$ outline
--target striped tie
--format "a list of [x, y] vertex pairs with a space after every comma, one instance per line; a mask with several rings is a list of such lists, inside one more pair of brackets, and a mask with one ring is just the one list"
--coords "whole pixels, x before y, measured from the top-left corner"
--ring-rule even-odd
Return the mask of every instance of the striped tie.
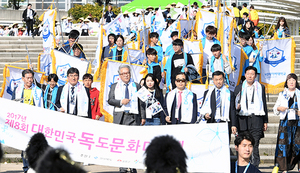
[[73, 85], [71, 88], [71, 104], [75, 105], [75, 98], [74, 91], [75, 87]]
[[[216, 105], [216, 110], [219, 111], [220, 111], [221, 102], [220, 91], [221, 90], [217, 90], [217, 94]], [[220, 121], [220, 119], [216, 119], [216, 122], [219, 123]]]

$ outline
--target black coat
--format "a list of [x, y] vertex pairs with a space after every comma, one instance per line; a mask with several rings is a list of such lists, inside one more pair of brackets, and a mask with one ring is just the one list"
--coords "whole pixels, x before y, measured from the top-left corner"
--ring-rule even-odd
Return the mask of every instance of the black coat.
[[[192, 119], [190, 124], [194, 124], [196, 122], [198, 113], [198, 108], [197, 97], [195, 93], [193, 93], [193, 112]], [[166, 111], [167, 116], [170, 116], [170, 119], [172, 123], [166, 123], [169, 124], [176, 124], [177, 120], [175, 118], [175, 114], [177, 103], [177, 99], [175, 94], [175, 96], [172, 104], [171, 111], [171, 115], [168, 115], [168, 111]], [[165, 97], [164, 110], [167, 110], [167, 102], [168, 92]], [[178, 123], [181, 124], [180, 119], [181, 121], [181, 107], [179, 108], [178, 119], [179, 119]]]
[[[229, 118], [232, 125], [233, 126], [237, 127], [236, 114], [235, 115], [234, 98], [234, 93], [232, 92], [230, 92], [230, 101]], [[216, 104], [216, 102], [215, 89], [214, 89], [211, 94], [210, 102], [211, 112], [210, 116], [211, 118], [207, 120], [207, 123], [215, 123]], [[203, 99], [204, 100], [205, 100], [208, 92], [208, 90], [204, 92], [204, 96]], [[205, 101], [203, 101], [202, 105], [203, 107], [204, 102]]]
[[[23, 20], [26, 21], [27, 21], [27, 13], [28, 9], [26, 8], [23, 13], [22, 16]], [[33, 19], [35, 17], [36, 13], [34, 10], [30, 9], [31, 10], [32, 10]]]

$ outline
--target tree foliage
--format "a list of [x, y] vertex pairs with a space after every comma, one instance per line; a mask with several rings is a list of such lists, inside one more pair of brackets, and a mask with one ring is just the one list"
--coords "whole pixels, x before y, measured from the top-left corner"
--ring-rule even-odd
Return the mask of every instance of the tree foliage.
[[[83, 17], [84, 18], [91, 16], [92, 18], [97, 17], [99, 20], [102, 17], [103, 5], [102, 6], [98, 6], [100, 5], [96, 3], [95, 5], [89, 4], [83, 5], [79, 5], [75, 4], [75, 6], [68, 11], [68, 15], [73, 17], [74, 20], [78, 22], [79, 22], [79, 18]], [[117, 16], [120, 12], [120, 8], [113, 7], [112, 10]], [[106, 6], [105, 11], [107, 11], [108, 6]]]

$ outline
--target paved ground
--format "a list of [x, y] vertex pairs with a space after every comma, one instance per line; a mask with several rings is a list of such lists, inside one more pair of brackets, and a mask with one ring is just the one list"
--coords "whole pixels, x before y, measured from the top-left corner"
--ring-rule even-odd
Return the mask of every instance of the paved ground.
[[[84, 169], [89, 172], [94, 173], [116, 173], [118, 172], [118, 168], [114, 167], [103, 166], [97, 165], [90, 165], [88, 166], [84, 166]], [[3, 173], [22, 173], [22, 163], [7, 163], [9, 164], [2, 163], [0, 166], [0, 172]], [[273, 168], [273, 166], [271, 165], [261, 165], [260, 168], [261, 172], [266, 173], [271, 173]], [[293, 171], [289, 171], [289, 173], [294, 172], [298, 172], [297, 169], [297, 165], [295, 169]], [[142, 173], [145, 171], [143, 170], [138, 170], [138, 173]]]

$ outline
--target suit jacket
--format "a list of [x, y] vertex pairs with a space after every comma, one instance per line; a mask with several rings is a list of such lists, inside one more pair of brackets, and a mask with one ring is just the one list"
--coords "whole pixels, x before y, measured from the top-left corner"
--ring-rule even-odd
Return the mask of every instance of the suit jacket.
[[[26, 8], [23, 12], [22, 16], [23, 20], [26, 20], [27, 16], [27, 13], [28, 9]], [[32, 10], [33, 19], [35, 17], [36, 13], [34, 10], [30, 9], [31, 10]]]
[[[214, 89], [211, 94], [210, 103], [211, 111], [212, 111], [210, 115], [211, 118], [207, 120], [207, 123], [215, 123], [216, 104], [216, 98], [215, 89]], [[234, 96], [233, 92], [230, 92], [230, 102], [229, 117], [231, 124], [236, 127], [236, 119], [234, 103]], [[204, 93], [204, 97], [203, 100], [205, 100], [208, 92], [208, 90], [207, 89]], [[202, 105], [202, 107], [204, 103], [203, 101]]]
[[[240, 109], [237, 110], [235, 105], [237, 120], [237, 127], [239, 131], [243, 131], [253, 129], [263, 129], [263, 125], [264, 123], [268, 123], [268, 115], [266, 97], [265, 90], [265, 86], [261, 84], [260, 84], [262, 88], [262, 100], [264, 108], [265, 116], [243, 116], [239, 116]], [[242, 84], [241, 84], [237, 86], [234, 91], [234, 100], [235, 100], [237, 95], [242, 92]], [[248, 105], [247, 100], [246, 98], [246, 105]]]
[[[168, 115], [168, 111], [166, 111], [167, 116], [170, 116], [171, 122], [172, 123], [166, 123], [169, 124], [177, 124], [177, 119], [175, 118], [175, 114], [177, 103], [177, 99], [175, 94], [175, 96], [172, 104], [171, 111], [171, 115]], [[197, 98], [195, 93], [193, 93], [193, 112], [192, 119], [190, 124], [194, 124], [196, 122], [198, 113], [198, 109]], [[178, 124], [181, 124], [181, 106], [180, 105], [178, 116], [178, 120], [179, 118]], [[167, 110], [167, 102], [168, 92], [165, 97], [164, 110]]]
[[[127, 116], [126, 119], [127, 117], [126, 121], [124, 118], [123, 123], [123, 124], [128, 125], [140, 125], [141, 123], [141, 119], [146, 119], [145, 109], [144, 108], [141, 103], [141, 101], [142, 100], [138, 99], [138, 108], [139, 114], [133, 114], [132, 118], [130, 119], [129, 120]], [[115, 83], [111, 85], [111, 88], [109, 94], [108, 103], [112, 106], [117, 107], [121, 107], [121, 100], [119, 100], [115, 99], [115, 90], [117, 83]], [[113, 123], [117, 124], [121, 124], [124, 117], [123, 112], [115, 112], [115, 109], [113, 112]], [[141, 88], [139, 84], [137, 83], [135, 83], [138, 91]]]
[[[61, 103], [60, 101], [62, 92], [64, 85], [62, 87], [61, 85], [58, 89], [57, 94], [56, 101], [55, 105], [59, 108], [61, 108]], [[85, 87], [88, 97], [89, 101], [88, 102], [88, 117], [86, 118], [92, 118], [91, 112], [91, 108], [90, 97], [89, 89]], [[78, 97], [76, 97], [76, 102], [75, 109], [73, 115], [77, 115], [78, 111], [77, 110]], [[67, 103], [67, 108], [66, 112], [69, 112], [69, 104], [68, 104]], [[68, 95], [67, 102], [69, 103], [69, 94]]]

